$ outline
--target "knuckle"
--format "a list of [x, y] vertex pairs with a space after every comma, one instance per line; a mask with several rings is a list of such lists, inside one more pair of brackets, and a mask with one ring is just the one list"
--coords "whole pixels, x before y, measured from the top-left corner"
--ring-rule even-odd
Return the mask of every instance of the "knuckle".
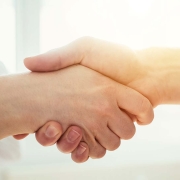
[[106, 117], [111, 117], [112, 115], [112, 108], [109, 102], [110, 101], [105, 101], [101, 104], [97, 105], [96, 110], [99, 116], [103, 118]]
[[103, 148], [98, 146], [97, 145], [95, 149], [94, 147], [94, 150], [91, 154], [90, 152], [90, 157], [93, 159], [99, 159], [105, 156], [106, 152], [107, 151]]
[[130, 123], [132, 124], [128, 126], [124, 132], [125, 132], [123, 138], [123, 139], [127, 140], [130, 139], [135, 135], [136, 129], [133, 123]]
[[106, 152], [106, 151], [107, 150], [103, 149], [99, 151], [97, 151], [96, 155], [96, 159], [99, 159], [105, 156]]
[[88, 36], [84, 36], [80, 38], [79, 37], [78, 42], [79, 42], [83, 44], [85, 43], [89, 43], [94, 39], [92, 37]]
[[91, 48], [92, 50], [93, 44], [93, 38], [89, 36], [84, 36], [78, 39], [74, 42], [76, 48], [77, 46], [78, 48], [81, 52], [81, 57], [82, 55], [81, 60], [81, 64], [85, 58], [86, 60], [86, 56], [87, 58], [90, 50]]
[[141, 98], [141, 100], [139, 106], [139, 112], [141, 113], [145, 113], [149, 111], [151, 107], [151, 105], [148, 99], [146, 98]]
[[89, 121], [89, 125], [88, 128], [93, 135], [96, 136], [96, 134], [97, 134], [101, 131], [102, 127], [101, 125], [101, 121], [95, 121], [98, 119], [94, 120], [93, 119], [90, 123]]
[[117, 147], [118, 149], [121, 143], [120, 139], [118, 140], [119, 139], [116, 140], [111, 142], [111, 143], [108, 149], [109, 151], [113, 151], [117, 149]]
[[153, 121], [154, 117], [154, 114], [153, 109], [149, 119], [148, 124], [149, 124]]
[[146, 125], [151, 123], [153, 121], [154, 117], [154, 115], [151, 103], [149, 101], [147, 98], [142, 98], [140, 104], [139, 109], [139, 113], [144, 115], [145, 118], [146, 116], [146, 121], [142, 122], [144, 123], [138, 123], [141, 124]]

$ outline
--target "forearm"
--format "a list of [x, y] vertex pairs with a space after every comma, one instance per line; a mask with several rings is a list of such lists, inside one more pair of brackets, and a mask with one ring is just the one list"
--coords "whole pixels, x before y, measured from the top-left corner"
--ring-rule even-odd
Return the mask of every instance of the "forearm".
[[13, 90], [15, 90], [15, 89], [11, 81], [10, 82], [8, 76], [4, 76], [0, 77], [0, 114], [1, 114], [0, 119], [0, 139], [1, 139], [10, 135], [13, 135], [15, 132], [15, 126], [17, 126], [18, 128], [19, 122], [17, 121], [18, 117], [16, 117], [20, 114], [15, 113], [17, 105], [16, 104], [15, 105], [16, 101], [14, 98], [15, 94], [17, 96], [18, 94], [14, 92], [13, 94]]
[[34, 82], [31, 81], [32, 76], [28, 74], [22, 74], [20, 75], [15, 75], [1, 76], [0, 79], [0, 112], [1, 116], [0, 117], [0, 139], [11, 135], [27, 133], [31, 133], [35, 131], [35, 126], [37, 129], [37, 123], [39, 123], [35, 120], [38, 119], [38, 114], [35, 115], [35, 112], [38, 112], [36, 108], [37, 108], [37, 104], [39, 100], [39, 98], [35, 96], [33, 96], [37, 91], [37, 89]]

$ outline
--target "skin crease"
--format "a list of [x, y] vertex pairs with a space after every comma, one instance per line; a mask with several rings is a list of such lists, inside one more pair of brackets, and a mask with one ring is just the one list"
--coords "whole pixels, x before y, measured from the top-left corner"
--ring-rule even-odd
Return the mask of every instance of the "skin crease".
[[[4, 95], [1, 100], [2, 104], [8, 100], [6, 99], [11, 99], [12, 102], [0, 107], [2, 118], [6, 122], [7, 134], [2, 135], [1, 138], [4, 136], [13, 135], [9, 133], [17, 134], [30, 133], [37, 131], [37, 127], [40, 127], [47, 122], [52, 119], [61, 123], [62, 125], [63, 133], [69, 126], [74, 124], [82, 128], [83, 132], [83, 139], [88, 145], [90, 149], [89, 155], [93, 158], [98, 158], [104, 156], [105, 152], [105, 148], [110, 150], [114, 150], [119, 146], [120, 138], [125, 139], [129, 139], [134, 135], [135, 129], [133, 122], [120, 108], [134, 114], [138, 118], [142, 119], [146, 117], [153, 117], [152, 108], [148, 100], [135, 91], [123, 86], [100, 74], [82, 66], [75, 66], [59, 71], [47, 73], [31, 73], [12, 76], [1, 77], [0, 82], [6, 85], [0, 90]], [[12, 119], [19, 125], [14, 127], [9, 125]], [[142, 109], [141, 104], [143, 101], [146, 105], [146, 109]], [[11, 109], [12, 113], [6, 113], [6, 109]], [[17, 87], [17, 93], [14, 93], [14, 87]], [[9, 88], [8, 96], [6, 96], [7, 92], [5, 91]], [[129, 102], [127, 102], [127, 97], [130, 97]], [[21, 98], [23, 94], [26, 98]], [[26, 124], [24, 124], [24, 119], [26, 119]], [[23, 111], [23, 114], [18, 113]], [[6, 133], [2, 131], [1, 133]]]
[[[72, 160], [76, 162], [77, 163], [81, 163], [87, 161], [89, 157], [89, 148], [87, 144], [81, 141], [82, 139], [82, 129], [76, 126], [70, 126], [63, 135], [62, 132], [62, 128], [59, 122], [50, 121], [44, 125], [36, 132], [36, 138], [39, 143], [44, 146], [50, 146], [56, 143], [57, 141], [57, 148], [62, 152], [68, 154], [66, 153], [71, 153], [72, 155]], [[56, 127], [56, 133], [57, 131], [59, 132], [54, 138], [54, 136], [52, 137], [46, 136], [46, 129], [49, 125], [54, 127], [55, 129]], [[75, 132], [79, 134], [79, 137], [75, 138], [74, 140], [70, 139], [69, 138], [69, 134], [71, 131]], [[71, 135], [70, 137], [75, 137]]]
[[[82, 139], [82, 129], [76, 126], [71, 126], [63, 133], [61, 124], [57, 122], [53, 121], [50, 121], [48, 122], [35, 132], [36, 140], [43, 146], [51, 146], [55, 144], [57, 144], [57, 148], [62, 152], [68, 154], [66, 153], [70, 153], [72, 154], [71, 157], [74, 162], [78, 163], [82, 163], [88, 160], [89, 156], [89, 148], [87, 144], [81, 141]], [[80, 136], [73, 140], [68, 138], [69, 134], [71, 131], [75, 132], [79, 134], [79, 135]], [[14, 135], [13, 137], [18, 140], [20, 140], [26, 137], [29, 134], [22, 134], [20, 135]], [[51, 135], [53, 136], [47, 136], [46, 131], [49, 126], [53, 127], [52, 131], [51, 129]], [[72, 133], [71, 136], [72, 138]], [[55, 137], [54, 135], [55, 133]]]
[[155, 107], [160, 104], [180, 104], [180, 85], [179, 81], [180, 77], [180, 49], [162, 48], [150, 48], [138, 51], [134, 51], [129, 48], [125, 46], [112, 43], [89, 37], [84, 37], [75, 41], [64, 47], [53, 50], [41, 55], [36, 56], [25, 59], [25, 64], [27, 68], [33, 71], [52, 71], [60, 69], [75, 64], [80, 64], [90, 68], [103, 74], [109, 77], [138, 91], [148, 98], [151, 102], [154, 108]]
[[178, 80], [180, 75], [179, 69], [180, 69], [180, 49], [162, 48], [150, 48], [138, 51], [134, 51], [127, 47], [123, 45], [116, 44], [93, 38], [89, 37], [83, 37], [65, 46], [34, 57], [26, 58], [24, 62], [27, 68], [33, 71], [52, 71], [61, 69], [74, 64], [80, 64], [96, 71], [118, 82], [128, 86], [136, 90], [142, 94], [149, 99], [154, 107], [161, 104], [167, 104], [180, 103], [179, 86]]

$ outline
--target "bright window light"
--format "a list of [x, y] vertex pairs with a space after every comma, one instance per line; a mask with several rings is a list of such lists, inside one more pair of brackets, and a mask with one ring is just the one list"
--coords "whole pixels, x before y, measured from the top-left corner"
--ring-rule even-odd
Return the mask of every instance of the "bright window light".
[[133, 11], [134, 11], [138, 14], [144, 15], [142, 14], [148, 13], [149, 9], [150, 10], [152, 3], [153, 0], [128, 0], [129, 2], [129, 4]]
[[0, 61], [2, 61], [6, 66], [9, 72], [15, 72], [16, 68], [16, 62], [15, 41], [16, 37], [14, 36], [16, 35], [15, 30], [15, 15], [14, 0], [0, 0], [0, 20], [1, 24], [0, 31]]
[[180, 47], [180, 38], [179, 34], [180, 30], [179, 20], [180, 14], [179, 8], [175, 8], [180, 6], [179, 0], [170, 1], [154, 0], [93, 0], [89, 1], [79, 0], [75, 1], [73, 0], [49, 1], [43, 1], [40, 19], [41, 25], [41, 52], [57, 47], [61, 46], [81, 36], [88, 35], [112, 41], [130, 46], [133, 48], [145, 48], [151, 46], [163, 46]]

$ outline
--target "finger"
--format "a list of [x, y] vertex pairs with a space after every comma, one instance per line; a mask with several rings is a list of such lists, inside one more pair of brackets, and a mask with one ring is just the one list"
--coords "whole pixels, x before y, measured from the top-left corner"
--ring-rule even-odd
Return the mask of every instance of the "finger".
[[[80, 142], [82, 139], [82, 132], [80, 128], [75, 126], [71, 126], [60, 139], [57, 143], [57, 147], [59, 150], [60, 151], [64, 153], [70, 153], [74, 151], [78, 146]], [[90, 140], [86, 139], [85, 142], [87, 142], [87, 144], [89, 151], [89, 156], [94, 159], [102, 158], [105, 155], [106, 151], [104, 147], [99, 144], [99, 142], [94, 140], [92, 143], [92, 139]]]
[[106, 153], [106, 149], [99, 143], [97, 139], [88, 135], [87, 136], [84, 132], [82, 141], [86, 143], [88, 145], [89, 149], [89, 157], [91, 157], [93, 159], [98, 159], [104, 157]]
[[89, 151], [89, 157], [91, 157], [93, 159], [99, 159], [105, 156], [106, 152], [106, 149], [98, 143], [98, 140], [95, 146], [92, 146], [88, 144], [90, 150]]
[[82, 163], [88, 160], [89, 156], [89, 149], [88, 145], [84, 142], [80, 142], [80, 143], [76, 149], [72, 152], [71, 156], [72, 160], [76, 162], [77, 163]]
[[[77, 64], [81, 64], [87, 67], [91, 68], [95, 70], [101, 65], [103, 65], [101, 60], [100, 60], [98, 56], [98, 62], [96, 55], [100, 54], [104, 61], [105, 59], [106, 53], [105, 55], [101, 53], [108, 50], [106, 46], [102, 46], [104, 42], [104, 41], [89, 37], [83, 37], [74, 41], [67, 45], [60, 48], [54, 49], [45, 53], [36, 56], [24, 58], [24, 64], [29, 70], [34, 71], [39, 71], [37, 72], [44, 71], [53, 71], [57, 70], [73, 65]], [[91, 51], [92, 47], [96, 44], [97, 51], [95, 53]], [[106, 73], [104, 72], [98, 71], [101, 73]], [[107, 68], [103, 69], [106, 70]], [[97, 59], [92, 59], [95, 58]], [[105, 63], [107, 62], [102, 62]]]
[[[52, 50], [43, 54], [38, 55], [33, 57], [29, 57], [24, 60], [24, 63], [27, 68], [32, 71], [52, 71], [61, 69], [72, 65], [79, 64], [83, 65], [94, 70], [115, 80], [122, 83], [128, 83], [130, 78], [130, 80], [134, 79], [137, 75], [136, 70], [140, 68], [136, 56], [135, 52], [129, 48], [123, 45], [120, 45], [108, 42], [90, 37], [83, 37], [63, 47]], [[128, 76], [126, 75], [129, 71]]]
[[35, 135], [36, 135], [36, 138], [39, 143], [44, 146], [50, 146], [56, 143], [61, 136], [63, 132], [62, 129], [61, 125], [57, 122], [53, 121], [50, 121], [48, 122], [37, 131]]
[[57, 147], [61, 152], [66, 153], [70, 153], [75, 150], [75, 149], [79, 144], [82, 138], [82, 133], [80, 128], [75, 126], [71, 126], [63, 135], [59, 140], [57, 143]]
[[99, 143], [106, 149], [110, 151], [112, 151], [116, 149], [120, 146], [120, 140], [119, 136], [118, 136], [107, 127], [102, 129], [103, 130], [102, 134], [100, 131], [96, 136], [96, 138]]
[[118, 106], [128, 112], [136, 116], [138, 124], [145, 125], [151, 123], [154, 117], [153, 109], [151, 104], [149, 100], [142, 95], [136, 91], [126, 86], [119, 84], [117, 84], [117, 92], [116, 90], [117, 100]]
[[30, 134], [20, 134], [18, 135], [14, 135], [13, 137], [17, 140], [21, 140], [28, 136]]
[[[76, 53], [77, 48], [75, 44], [78, 44], [73, 42], [73, 43], [70, 44], [66, 46], [52, 50], [43, 54], [38, 55], [33, 57], [29, 57], [24, 59], [24, 63], [27, 68], [32, 71], [51, 71], [58, 70], [71, 65], [74, 64], [78, 64], [82, 58], [83, 53], [79, 52], [80, 48], [79, 47], [77, 52]], [[76, 63], [75, 61], [76, 59]]]
[[125, 112], [120, 109], [116, 109], [118, 110], [114, 113], [114, 117], [112, 117], [111, 121], [108, 121], [108, 125], [109, 129], [113, 132], [119, 137], [122, 139], [126, 139], [125, 140], [129, 139], [133, 137], [135, 133], [135, 126], [133, 121]]

